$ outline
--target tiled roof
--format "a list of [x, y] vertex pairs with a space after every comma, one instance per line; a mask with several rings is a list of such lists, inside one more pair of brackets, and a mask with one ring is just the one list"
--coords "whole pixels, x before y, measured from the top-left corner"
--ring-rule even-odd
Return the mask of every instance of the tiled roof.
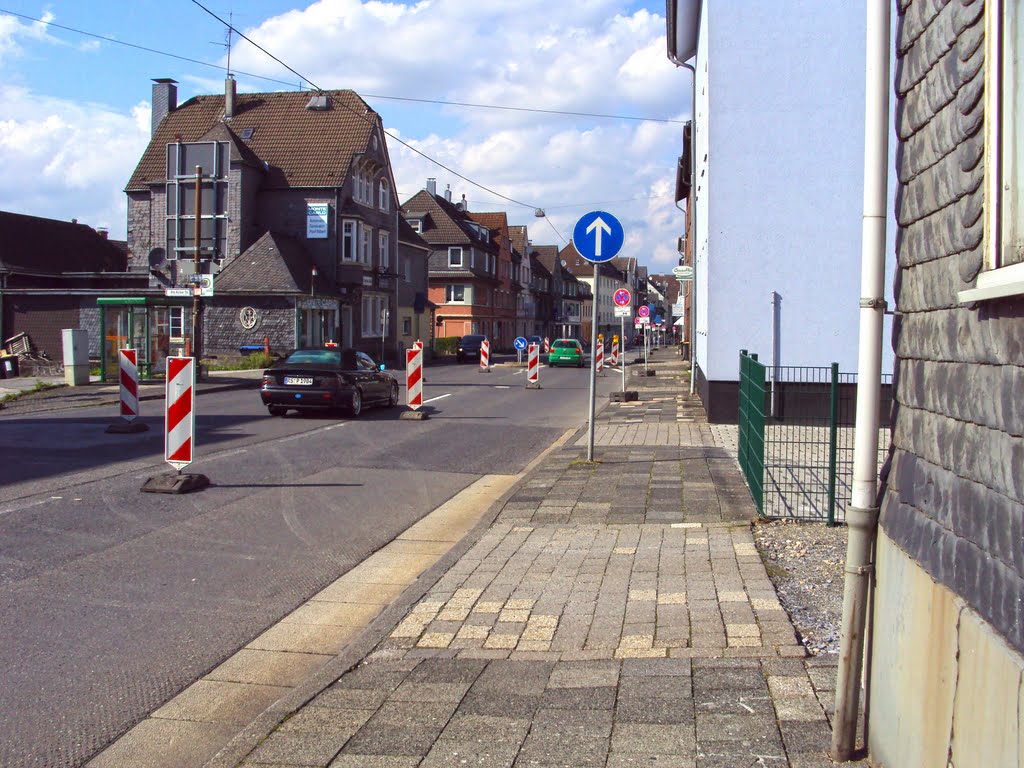
[[[232, 261], [217, 275], [216, 290], [222, 292], [273, 294], [309, 294], [313, 262], [299, 240], [284, 235], [267, 232], [243, 253]], [[315, 290], [318, 295], [333, 295], [334, 291], [324, 275], [317, 274]]]
[[399, 242], [405, 244], [427, 249], [431, 246], [421, 237], [403, 217], [398, 216], [399, 226]]
[[[305, 109], [312, 93], [299, 91], [240, 94], [236, 97], [235, 115], [228, 123], [237, 141], [234, 145], [242, 159], [256, 159], [269, 165], [262, 188], [309, 187], [335, 187], [343, 184], [354, 154], [366, 151], [372, 131], [380, 119], [357, 94], [350, 90], [325, 91], [332, 106], [325, 110]], [[127, 185], [126, 190], [144, 190], [148, 182], [164, 181], [166, 175], [165, 145], [180, 139], [185, 142], [198, 141], [223, 122], [224, 95], [209, 95], [189, 99], [167, 115], [159, 125]], [[236, 138], [246, 129], [252, 129], [252, 137], [246, 142]]]
[[470, 216], [442, 197], [432, 194], [426, 190], [421, 190], [402, 205], [403, 215], [419, 218], [425, 213], [430, 215], [424, 220], [424, 231], [420, 234], [424, 240], [435, 246], [448, 245], [472, 245], [494, 252], [498, 251], [491, 240], [484, 242], [474, 237], [468, 223]]
[[0, 211], [0, 270], [50, 273], [111, 271], [122, 272], [127, 269], [127, 253], [114, 242], [107, 239], [87, 225]]
[[525, 257], [528, 253], [528, 231], [526, 225], [513, 225], [509, 227], [509, 233], [513, 248], [520, 254]]

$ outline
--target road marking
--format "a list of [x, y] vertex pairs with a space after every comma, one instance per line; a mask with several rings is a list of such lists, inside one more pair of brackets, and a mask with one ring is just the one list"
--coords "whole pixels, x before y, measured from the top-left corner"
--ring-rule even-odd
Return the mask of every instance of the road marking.
[[232, 456], [243, 454], [247, 452], [247, 448], [239, 448], [237, 449], [229, 450], [215, 454], [215, 455], [209, 458], [213, 459], [219, 459]]
[[446, 398], [451, 396], [451, 393], [447, 393], [430, 399], [424, 400], [424, 404], [432, 402]]
[[494, 388], [499, 389], [509, 389], [512, 387], [508, 385], [498, 385]]
[[28, 503], [14, 505], [10, 505], [0, 510], [0, 515], [7, 514], [11, 512], [21, 511], [33, 507], [42, 505], [50, 502], [53, 499], [44, 499]]
[[305, 432], [278, 439], [278, 442], [286, 442], [301, 439], [317, 433], [323, 432], [343, 426], [343, 424], [332, 424]]

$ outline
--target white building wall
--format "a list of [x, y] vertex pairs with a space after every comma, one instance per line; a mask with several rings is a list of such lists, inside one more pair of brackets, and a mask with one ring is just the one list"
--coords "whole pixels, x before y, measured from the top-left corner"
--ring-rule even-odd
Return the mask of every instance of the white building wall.
[[[838, 360], [843, 371], [856, 371], [862, 214], [865, 26], [862, 4], [795, 0], [767, 3], [706, 0], [702, 14], [698, 58], [697, 163], [698, 185], [697, 222], [697, 360], [709, 380], [737, 380], [739, 350], [746, 347], [767, 363], [771, 355], [771, 291], [781, 294], [780, 365], [825, 365]], [[891, 371], [891, 349], [887, 338], [883, 345]]]

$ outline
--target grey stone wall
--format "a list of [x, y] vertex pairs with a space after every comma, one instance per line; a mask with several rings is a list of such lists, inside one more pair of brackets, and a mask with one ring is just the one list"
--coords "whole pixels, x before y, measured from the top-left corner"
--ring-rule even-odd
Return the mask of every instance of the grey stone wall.
[[[204, 308], [205, 350], [206, 355], [236, 356], [241, 345], [262, 345], [264, 337], [268, 337], [272, 353], [284, 354], [295, 347], [295, 312], [293, 300], [289, 298], [255, 297], [219, 297]], [[241, 309], [249, 305], [257, 310], [259, 321], [255, 328], [247, 331], [240, 323], [239, 316]]]
[[1024, 301], [1012, 298], [966, 306], [958, 304], [957, 291], [972, 286], [983, 265], [983, 218], [985, 165], [983, 156], [984, 0], [958, 0], [946, 3], [923, 0], [901, 0], [897, 42], [896, 90], [898, 266], [895, 289], [898, 312], [893, 334], [896, 355], [893, 455], [881, 505], [881, 523], [888, 536], [939, 582], [957, 593], [1019, 651], [1024, 652], [1024, 405]]

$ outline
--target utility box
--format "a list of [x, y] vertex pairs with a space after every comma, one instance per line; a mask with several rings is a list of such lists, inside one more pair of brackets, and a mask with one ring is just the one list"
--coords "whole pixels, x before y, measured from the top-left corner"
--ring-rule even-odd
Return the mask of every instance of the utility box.
[[88, 385], [89, 381], [89, 355], [88, 332], [82, 329], [63, 329], [62, 331], [65, 383], [70, 386]]

